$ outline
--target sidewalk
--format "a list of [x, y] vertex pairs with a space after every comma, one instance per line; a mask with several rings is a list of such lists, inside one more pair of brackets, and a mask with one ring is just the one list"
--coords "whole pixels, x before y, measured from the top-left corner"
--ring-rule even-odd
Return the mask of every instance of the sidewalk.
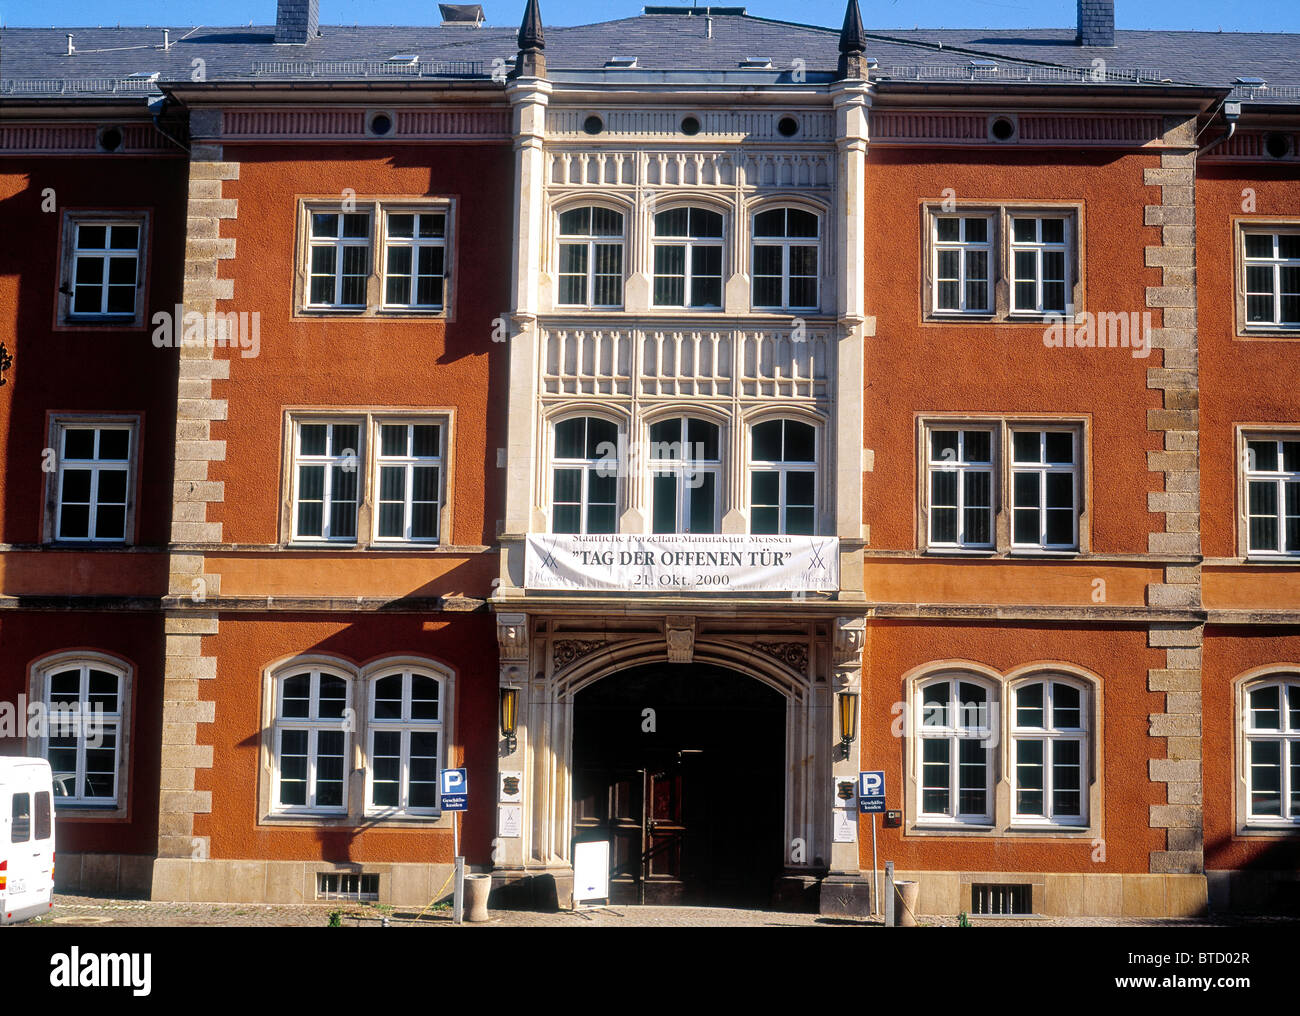
[[[56, 894], [54, 908], [48, 915], [18, 927], [325, 927], [333, 920], [340, 926], [380, 928], [386, 918], [390, 927], [453, 927], [449, 907], [428, 911], [421, 918], [416, 910], [342, 901], [328, 901], [298, 905], [179, 903]], [[664, 927], [878, 928], [882, 919], [853, 920], [773, 911], [693, 907], [616, 906], [577, 912], [551, 912], [495, 910], [486, 924], [465, 924], [463, 928]], [[1226, 926], [1260, 923], [1300, 923], [1286, 918], [1173, 920], [1106, 918], [968, 918], [973, 927], [1171, 927]], [[956, 927], [957, 917], [920, 915], [920, 923], [925, 926]]]

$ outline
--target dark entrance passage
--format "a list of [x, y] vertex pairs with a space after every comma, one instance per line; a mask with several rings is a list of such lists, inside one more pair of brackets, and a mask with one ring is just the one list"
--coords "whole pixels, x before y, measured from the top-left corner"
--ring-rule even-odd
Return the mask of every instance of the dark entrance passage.
[[782, 870], [785, 742], [785, 700], [778, 692], [754, 679], [718, 667], [663, 664], [637, 668], [602, 679], [577, 694], [574, 707], [573, 773], [574, 841], [609, 840], [611, 844], [611, 902], [625, 904], [766, 905], [770, 900], [774, 877]]

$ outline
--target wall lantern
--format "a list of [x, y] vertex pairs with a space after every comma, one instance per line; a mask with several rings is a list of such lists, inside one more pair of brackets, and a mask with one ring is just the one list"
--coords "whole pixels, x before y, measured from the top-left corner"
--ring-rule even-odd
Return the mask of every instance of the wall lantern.
[[508, 753], [514, 753], [517, 748], [517, 712], [519, 689], [511, 687], [503, 687], [500, 692], [500, 722], [501, 732], [507, 742]]
[[844, 758], [848, 758], [849, 749], [857, 734], [857, 712], [858, 694], [853, 692], [839, 692], [838, 697], [838, 709], [841, 753]]

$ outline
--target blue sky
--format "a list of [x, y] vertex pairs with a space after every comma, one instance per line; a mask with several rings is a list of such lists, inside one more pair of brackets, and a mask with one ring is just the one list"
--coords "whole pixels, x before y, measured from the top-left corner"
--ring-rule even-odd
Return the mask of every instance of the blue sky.
[[[7, 26], [182, 25], [266, 24], [274, 21], [275, 0], [63, 0], [47, 4], [32, 0], [0, 0], [0, 22]], [[1074, 26], [1075, 0], [860, 0], [867, 28], [955, 27], [986, 28], [1038, 28]], [[1220, 0], [1117, 0], [1117, 26], [1122, 29], [1180, 29], [1281, 32], [1300, 32], [1300, 5], [1294, 0], [1256, 0], [1250, 4]], [[321, 17], [324, 24], [435, 24], [439, 19], [436, 0], [321, 0]], [[845, 9], [841, 0], [732, 0], [754, 15], [813, 24], [838, 25]], [[541, 0], [547, 24], [574, 24], [632, 16], [641, 10], [644, 0]], [[525, 0], [485, 0], [489, 24], [517, 25]]]

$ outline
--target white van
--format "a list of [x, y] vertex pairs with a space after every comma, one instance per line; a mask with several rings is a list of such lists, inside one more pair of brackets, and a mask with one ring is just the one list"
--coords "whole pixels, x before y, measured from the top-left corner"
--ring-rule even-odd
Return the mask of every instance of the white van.
[[54, 818], [52, 772], [45, 759], [18, 757], [0, 757], [0, 925], [15, 923], [49, 912], [52, 907], [54, 864]]

